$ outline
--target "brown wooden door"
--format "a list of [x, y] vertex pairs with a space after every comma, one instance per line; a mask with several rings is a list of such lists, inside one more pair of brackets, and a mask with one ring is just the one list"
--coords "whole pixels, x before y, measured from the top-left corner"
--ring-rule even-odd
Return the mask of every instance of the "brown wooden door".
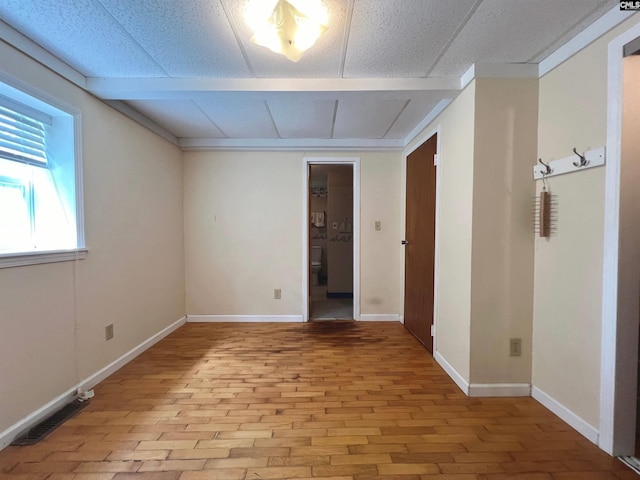
[[434, 162], [437, 146], [437, 138], [435, 134], [407, 157], [406, 182], [405, 285], [404, 314], [405, 327], [423, 344], [429, 352], [433, 354], [433, 339], [431, 335], [431, 329], [433, 322], [434, 285], [435, 233], [436, 173]]

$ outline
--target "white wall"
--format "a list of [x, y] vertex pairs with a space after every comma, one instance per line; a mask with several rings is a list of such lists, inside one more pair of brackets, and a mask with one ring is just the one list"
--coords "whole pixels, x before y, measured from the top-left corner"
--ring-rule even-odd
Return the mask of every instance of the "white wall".
[[[531, 378], [531, 344], [533, 285], [533, 257], [532, 198], [534, 194], [531, 166], [536, 161], [537, 127], [538, 79], [482, 78], [476, 80], [474, 161], [471, 302], [471, 360], [470, 381], [475, 384], [529, 383]], [[520, 338], [522, 342], [522, 356], [510, 356], [509, 338]]]
[[[532, 384], [566, 407], [597, 430], [599, 413], [602, 314], [601, 310], [604, 219], [604, 167], [591, 170], [550, 178], [548, 182], [551, 193], [558, 196], [558, 233], [548, 239], [536, 239], [535, 268]], [[606, 142], [607, 96], [607, 43], [639, 21], [634, 16], [540, 79], [538, 156], [545, 161], [571, 156], [573, 146], [580, 152], [603, 146]], [[542, 186], [540, 180], [537, 184], [538, 192]], [[575, 72], [589, 72], [584, 75]]]
[[[302, 276], [303, 152], [187, 152], [184, 156], [186, 271], [187, 314], [194, 315], [302, 315]], [[361, 314], [400, 314], [402, 307], [400, 249], [402, 226], [398, 213], [402, 207], [400, 153], [382, 153], [356, 152], [324, 154], [313, 152], [313, 157], [336, 156], [361, 158], [361, 212], [362, 224], [361, 247]], [[273, 288], [282, 289], [282, 300], [273, 300]], [[374, 220], [382, 221], [383, 231], [374, 232]]]
[[[400, 242], [404, 237], [404, 226], [401, 214], [405, 200], [402, 188], [402, 172], [403, 158], [400, 152], [374, 153], [370, 151], [357, 154], [361, 159], [361, 299], [361, 314], [380, 315], [398, 315], [403, 312], [404, 296], [403, 286], [404, 264], [404, 250]], [[381, 221], [381, 231], [375, 231], [375, 221]]]
[[[461, 382], [479, 384], [530, 383], [533, 267], [533, 247], [531, 217], [531, 199], [533, 192], [530, 166], [536, 154], [538, 79], [476, 79], [408, 146], [407, 153], [435, 128], [440, 127], [438, 223], [438, 263], [436, 327], [436, 352], [456, 371]], [[523, 356], [509, 357], [509, 340], [512, 336], [522, 338]]]
[[[81, 261], [0, 269], [0, 432], [10, 427], [184, 315], [184, 282], [181, 153], [178, 149], [0, 41], [1, 73], [28, 84], [82, 112], [82, 144], [86, 243], [90, 250], [86, 259]], [[114, 323], [115, 337], [107, 343], [104, 339], [104, 326]]]
[[440, 188], [437, 213], [439, 221], [437, 235], [438, 250], [437, 309], [435, 320], [436, 330], [436, 341], [434, 351], [438, 353], [468, 382], [470, 373], [471, 268], [474, 156], [474, 130], [476, 86], [475, 80], [449, 105], [447, 109], [412, 142], [405, 151], [410, 152], [416, 146], [426, 140], [425, 136], [440, 125], [439, 162]]

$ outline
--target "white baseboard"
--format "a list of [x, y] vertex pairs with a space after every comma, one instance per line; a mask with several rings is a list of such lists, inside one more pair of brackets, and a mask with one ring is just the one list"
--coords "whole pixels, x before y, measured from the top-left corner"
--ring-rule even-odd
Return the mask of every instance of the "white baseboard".
[[535, 399], [548, 409], [555, 414], [585, 437], [592, 442], [597, 445], [599, 438], [599, 431], [593, 426], [556, 400], [538, 388], [534, 386], [532, 388], [532, 397]]
[[469, 391], [468, 395], [471, 397], [527, 397], [531, 396], [531, 385], [523, 383], [510, 383], [488, 384], [469, 384]]
[[81, 391], [89, 390], [142, 353], [168, 335], [173, 332], [186, 323], [187, 317], [185, 316], [165, 328], [137, 346], [113, 362], [89, 377], [79, 384], [78, 389]]
[[361, 314], [359, 321], [370, 321], [391, 322], [402, 322], [402, 316], [398, 314]]
[[260, 322], [303, 322], [303, 315], [187, 315], [187, 322], [223, 322], [227, 323]]
[[434, 358], [451, 378], [458, 386], [462, 390], [465, 395], [469, 395], [469, 384], [462, 376], [440, 353], [441, 352], [435, 351]]
[[74, 399], [77, 393], [89, 390], [116, 371], [139, 355], [156, 343], [174, 331], [186, 322], [186, 317], [183, 317], [148, 339], [113, 362], [55, 398], [5, 430], [0, 433], [0, 450], [4, 449], [16, 438], [38, 423], [43, 420]]

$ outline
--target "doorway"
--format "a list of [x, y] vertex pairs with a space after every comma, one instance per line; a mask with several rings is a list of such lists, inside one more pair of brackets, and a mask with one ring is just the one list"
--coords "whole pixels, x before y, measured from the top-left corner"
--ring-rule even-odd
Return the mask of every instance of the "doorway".
[[406, 157], [406, 233], [403, 242], [405, 249], [405, 276], [404, 321], [405, 326], [433, 355], [433, 338], [432, 334], [434, 317], [435, 278], [436, 188], [436, 176], [437, 132]]
[[[630, 55], [640, 50], [640, 25], [636, 25], [609, 43], [608, 54], [608, 80], [607, 155], [605, 170], [605, 225], [603, 277], [603, 322], [601, 352], [599, 447], [613, 455], [633, 455], [635, 450], [638, 376], [638, 353], [640, 270], [640, 199], [637, 194], [640, 181], [640, 163], [637, 158], [640, 148], [634, 134], [640, 121], [640, 93], [637, 86], [640, 76], [640, 66], [637, 55]], [[638, 63], [637, 68], [629, 68]]]
[[310, 246], [309, 265], [311, 277], [309, 320], [353, 320], [353, 165], [323, 165], [311, 164], [309, 168], [309, 212]]
[[360, 224], [359, 158], [316, 158], [306, 157], [303, 162], [304, 174], [303, 243], [303, 313], [304, 321], [315, 320], [359, 320], [359, 254]]

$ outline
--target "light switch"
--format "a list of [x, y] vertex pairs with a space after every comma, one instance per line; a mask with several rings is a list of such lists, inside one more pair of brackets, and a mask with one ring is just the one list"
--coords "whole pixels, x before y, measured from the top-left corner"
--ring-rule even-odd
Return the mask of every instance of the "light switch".
[[375, 221], [375, 231], [380, 231], [381, 229], [381, 221]]

